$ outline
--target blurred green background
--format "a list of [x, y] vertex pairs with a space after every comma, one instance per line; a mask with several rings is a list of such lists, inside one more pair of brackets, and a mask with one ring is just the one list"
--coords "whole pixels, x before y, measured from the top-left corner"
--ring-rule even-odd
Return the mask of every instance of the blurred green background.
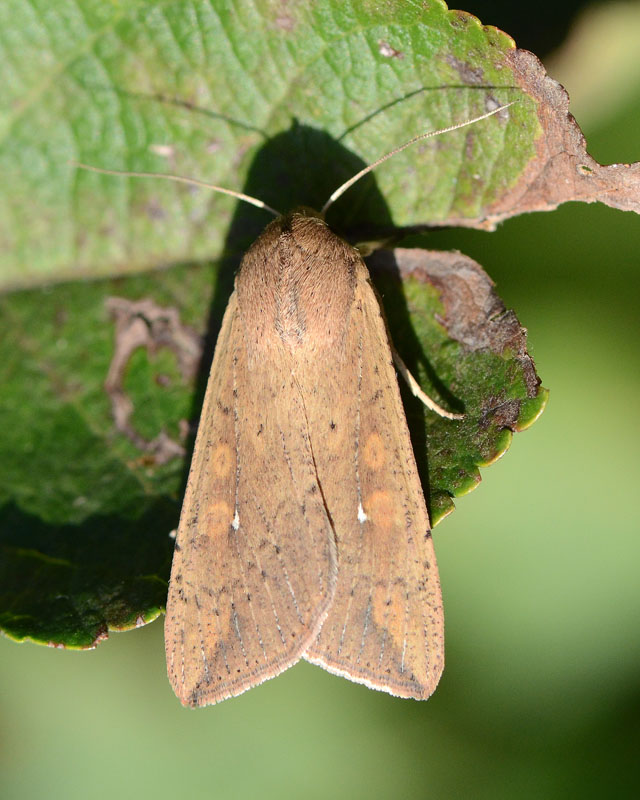
[[[432, 247], [457, 248], [479, 260], [496, 281], [500, 295], [529, 329], [530, 348], [551, 395], [547, 411], [531, 431], [517, 436], [506, 458], [483, 472], [484, 481], [434, 533], [446, 608], [447, 666], [438, 690], [426, 704], [395, 699], [302, 664], [247, 694], [212, 708], [196, 711], [181, 709], [166, 680], [161, 621], [133, 633], [114, 635], [94, 651], [76, 654], [0, 639], [0, 761], [3, 798], [108, 798], [113, 797], [264, 798], [569, 798], [637, 796], [640, 737], [640, 536], [640, 518], [635, 487], [640, 477], [639, 368], [640, 222], [637, 217], [600, 206], [569, 204], [554, 212], [507, 221], [495, 234], [461, 231], [433, 234]], [[558, 14], [556, 39], [509, 17], [499, 3], [460, 4], [515, 36], [519, 45], [537, 51], [576, 100], [572, 108], [587, 137], [591, 154], [603, 163], [640, 159], [640, 69], [623, 59], [630, 30], [640, 30], [639, 3], [605, 3], [602, 20], [622, 15], [602, 45], [581, 49], [592, 28], [573, 24], [578, 4], [553, 4]]]

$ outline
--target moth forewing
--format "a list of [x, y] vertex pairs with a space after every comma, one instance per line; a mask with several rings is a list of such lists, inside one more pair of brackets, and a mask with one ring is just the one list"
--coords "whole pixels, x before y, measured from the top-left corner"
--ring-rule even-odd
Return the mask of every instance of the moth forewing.
[[[185, 705], [206, 705], [233, 696], [279, 673], [296, 662], [317, 634], [333, 595], [336, 572], [335, 538], [317, 480], [304, 411], [295, 376], [276, 339], [275, 327], [271, 336], [255, 336], [255, 309], [246, 306], [246, 292], [236, 291], [231, 297], [217, 343], [195, 447], [177, 538], [168, 599], [165, 632], [168, 670], [175, 692]], [[246, 255], [237, 282], [242, 287], [241, 276], [254, 273], [265, 249], [255, 245]], [[278, 270], [277, 247], [270, 265], [275, 274]], [[269, 305], [263, 293], [261, 309]]]
[[317, 469], [336, 531], [339, 559], [338, 581], [335, 596], [318, 638], [306, 651], [304, 658], [335, 673], [395, 695], [419, 699], [428, 697], [435, 689], [444, 665], [444, 628], [441, 593], [427, 510], [414, 458], [384, 320], [364, 262], [359, 260], [356, 273], [357, 284], [349, 323], [347, 360], [333, 378], [343, 386], [339, 423], [347, 432], [339, 463], [331, 462], [331, 448], [318, 447]]
[[[237, 660], [237, 653], [228, 658], [224, 640], [230, 626], [230, 616], [218, 610], [218, 590], [210, 585], [210, 576], [215, 574], [217, 556], [217, 530], [221, 524], [215, 517], [216, 508], [221, 513], [222, 525], [226, 525], [229, 509], [234, 505], [235, 491], [232, 476], [236, 468], [234, 427], [223, 409], [231, 407], [233, 390], [232, 373], [232, 340], [237, 311], [233, 294], [227, 306], [218, 337], [189, 474], [174, 551], [165, 618], [165, 645], [168, 676], [176, 694], [183, 704], [198, 704], [198, 689], [206, 683], [209, 672], [208, 642], [217, 641], [218, 658], [228, 663]], [[232, 689], [225, 686], [218, 699], [231, 695]], [[208, 500], [215, 492], [218, 496], [215, 501]]]

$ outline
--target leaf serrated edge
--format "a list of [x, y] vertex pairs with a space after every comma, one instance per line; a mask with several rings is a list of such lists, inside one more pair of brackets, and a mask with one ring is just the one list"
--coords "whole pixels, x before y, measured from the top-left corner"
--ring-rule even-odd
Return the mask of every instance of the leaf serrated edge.
[[[526, 404], [534, 409], [533, 414], [520, 416], [513, 429], [505, 428], [499, 432], [499, 443], [495, 454], [485, 461], [479, 461], [475, 463], [476, 471], [471, 475], [471, 479], [450, 493], [442, 489], [437, 490], [438, 501], [430, 511], [432, 528], [436, 527], [441, 521], [455, 510], [454, 498], [462, 497], [474, 491], [480, 484], [482, 480], [480, 469], [490, 466], [500, 459], [509, 449], [513, 441], [514, 434], [525, 430], [535, 423], [545, 409], [548, 401], [549, 390], [540, 386], [537, 393], [534, 397], [523, 400], [522, 405]], [[449, 502], [444, 498], [448, 498]]]

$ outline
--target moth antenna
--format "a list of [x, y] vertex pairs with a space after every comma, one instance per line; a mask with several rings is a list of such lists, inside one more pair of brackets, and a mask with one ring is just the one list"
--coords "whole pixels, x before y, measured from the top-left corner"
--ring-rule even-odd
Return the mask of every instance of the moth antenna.
[[85, 170], [108, 175], [113, 175], [124, 177], [160, 178], [206, 188], [231, 196], [251, 204], [272, 214], [276, 217], [282, 216], [281, 213], [271, 207], [262, 201], [246, 194], [212, 184], [196, 179], [178, 175], [162, 173], [145, 172], [123, 171], [102, 168], [78, 162], [72, 161], [71, 164], [77, 167]]
[[440, 129], [423, 133], [415, 137], [384, 155], [371, 164], [364, 168], [334, 191], [320, 211], [323, 216], [331, 205], [348, 189], [361, 178], [388, 159], [419, 141], [446, 133], [474, 124], [491, 116], [509, 107], [519, 101], [515, 100], [510, 102], [474, 118]]
[[403, 377], [412, 393], [428, 408], [444, 418], [455, 420], [463, 419], [465, 415], [449, 412], [440, 406], [422, 390], [417, 381], [409, 370], [396, 350], [392, 346], [392, 354], [394, 362], [398, 371]]

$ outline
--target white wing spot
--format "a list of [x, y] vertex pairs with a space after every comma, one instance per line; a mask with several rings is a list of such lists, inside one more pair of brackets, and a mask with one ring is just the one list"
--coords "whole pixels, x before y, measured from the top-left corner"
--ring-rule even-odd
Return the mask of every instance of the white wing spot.
[[234, 530], [238, 531], [240, 524], [240, 520], [238, 510], [236, 506], [235, 514], [231, 524]]
[[359, 522], [362, 524], [368, 520], [368, 518], [364, 510], [361, 501], [358, 506], [358, 512], [357, 517]]

